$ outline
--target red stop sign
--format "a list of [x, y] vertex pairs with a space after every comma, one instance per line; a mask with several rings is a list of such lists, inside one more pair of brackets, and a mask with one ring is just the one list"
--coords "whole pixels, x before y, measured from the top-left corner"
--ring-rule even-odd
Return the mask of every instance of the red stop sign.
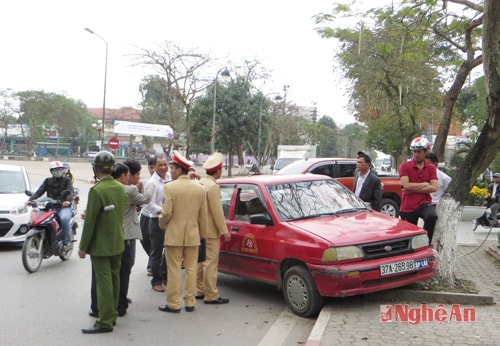
[[119, 142], [118, 138], [114, 137], [110, 139], [109, 138], [108, 144], [109, 148], [113, 149], [117, 149], [119, 146]]

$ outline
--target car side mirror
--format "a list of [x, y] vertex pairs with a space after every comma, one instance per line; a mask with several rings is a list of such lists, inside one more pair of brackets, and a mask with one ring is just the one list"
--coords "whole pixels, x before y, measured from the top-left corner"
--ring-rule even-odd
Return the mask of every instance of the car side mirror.
[[270, 225], [270, 226], [274, 225], [273, 221], [270, 216], [270, 215], [266, 213], [267, 214], [255, 214], [250, 216], [250, 223], [253, 224]]

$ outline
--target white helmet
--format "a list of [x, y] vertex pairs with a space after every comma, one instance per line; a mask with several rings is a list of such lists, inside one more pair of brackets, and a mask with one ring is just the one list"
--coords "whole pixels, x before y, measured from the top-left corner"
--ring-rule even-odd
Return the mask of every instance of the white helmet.
[[64, 169], [64, 166], [62, 162], [58, 161], [54, 161], [50, 163], [50, 170], [51, 170], [55, 169], [60, 168]]
[[410, 150], [414, 151], [415, 150], [429, 150], [431, 147], [431, 145], [428, 139], [424, 137], [417, 137], [412, 141], [410, 146]]

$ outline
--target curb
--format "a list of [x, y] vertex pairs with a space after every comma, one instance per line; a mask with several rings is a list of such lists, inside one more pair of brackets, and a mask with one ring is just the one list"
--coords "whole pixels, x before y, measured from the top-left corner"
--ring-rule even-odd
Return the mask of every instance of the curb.
[[[394, 289], [367, 294], [363, 295], [363, 299], [367, 301], [415, 301], [429, 303], [456, 304], [475, 305], [492, 305], [496, 304], [493, 296], [476, 294], [470, 294], [446, 292], [441, 292], [423, 291], [404, 289]], [[331, 307], [325, 305], [321, 311], [304, 346], [320, 346], [322, 337], [330, 319], [332, 312]]]
[[490, 246], [486, 251], [487, 253], [493, 257], [498, 261], [500, 261], [500, 250], [499, 248], [494, 246]]
[[363, 299], [367, 301], [378, 301], [382, 300], [389, 301], [401, 300], [410, 301], [415, 301], [429, 303], [458, 304], [475, 305], [495, 305], [494, 297], [489, 295], [445, 292], [440, 292], [424, 291], [404, 289], [400, 289], [398, 290], [392, 290], [384, 291], [363, 295]]

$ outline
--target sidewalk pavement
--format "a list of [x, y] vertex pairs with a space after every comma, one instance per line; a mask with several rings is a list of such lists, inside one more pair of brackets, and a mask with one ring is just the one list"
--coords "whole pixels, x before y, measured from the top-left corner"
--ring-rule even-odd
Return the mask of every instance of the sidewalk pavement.
[[[484, 242], [481, 247], [458, 245], [455, 271], [457, 278], [470, 280], [474, 282], [479, 290], [479, 295], [447, 294], [437, 292], [432, 296], [421, 296], [403, 288], [381, 292], [378, 299], [374, 298], [377, 294], [329, 300], [318, 317], [305, 346], [356, 345], [496, 345], [500, 344], [500, 251], [497, 240], [496, 227], [485, 241], [489, 229], [478, 230], [474, 233], [479, 245]], [[405, 304], [409, 310], [408, 321], [402, 322], [396, 313], [396, 308], [405, 308]], [[391, 321], [383, 322], [381, 318], [388, 308], [392, 308]], [[469, 317], [469, 321], [457, 322], [460, 317], [465, 319]]]

